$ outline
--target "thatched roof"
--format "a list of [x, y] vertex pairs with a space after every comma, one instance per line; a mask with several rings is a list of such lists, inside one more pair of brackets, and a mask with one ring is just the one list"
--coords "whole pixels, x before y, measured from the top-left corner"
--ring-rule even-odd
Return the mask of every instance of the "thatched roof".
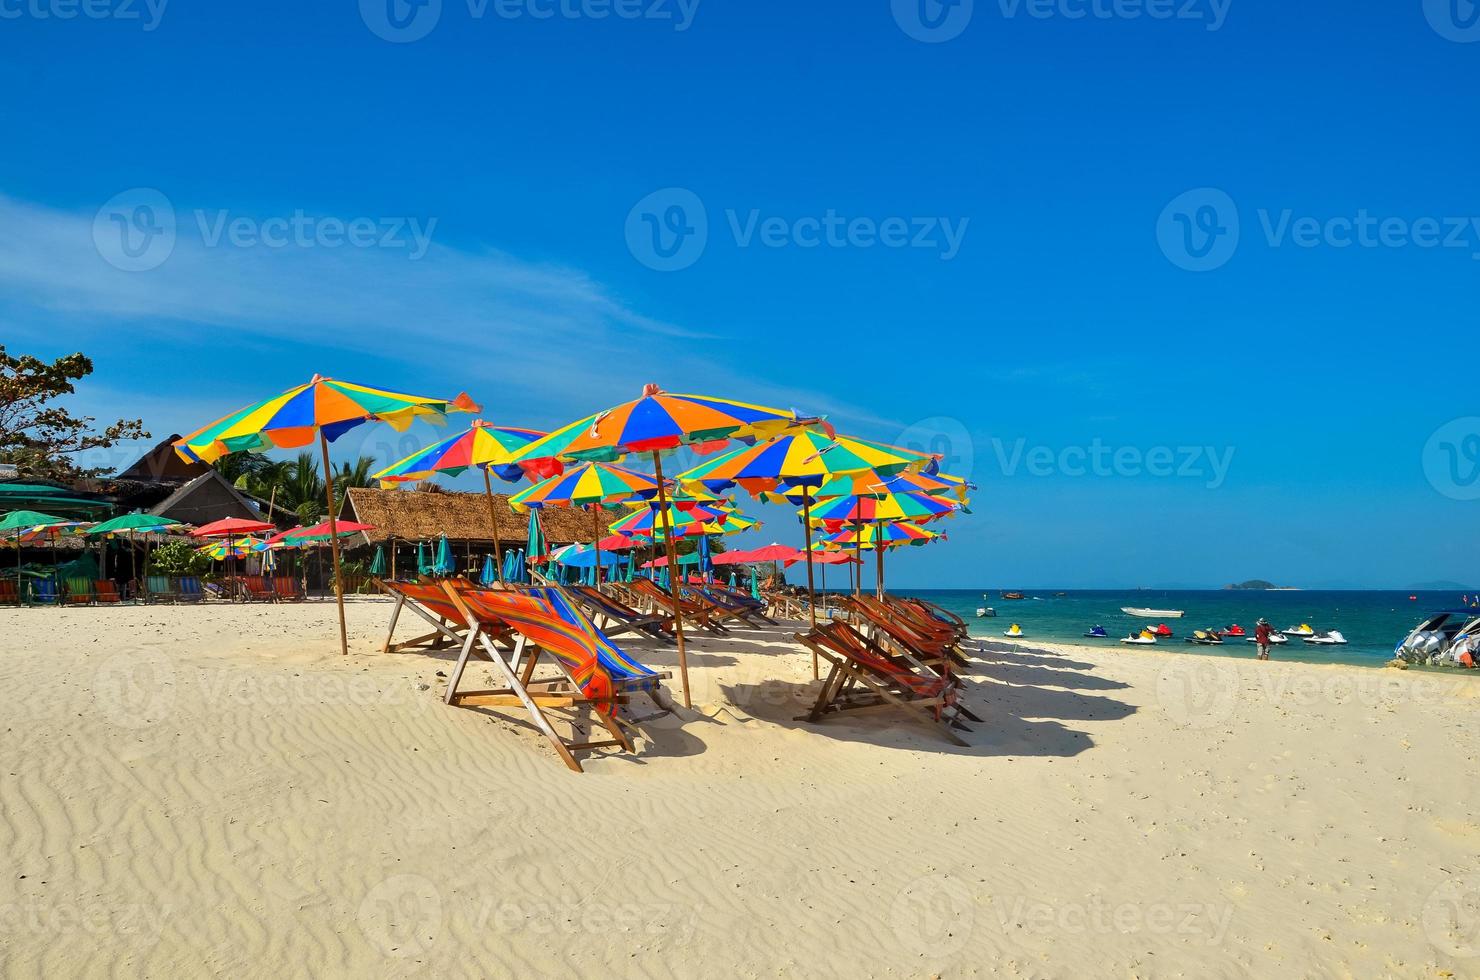
[[[487, 497], [484, 493], [414, 490], [381, 490], [370, 488], [349, 488], [345, 518], [375, 526], [367, 535], [371, 543], [381, 542], [392, 536], [406, 540], [432, 539], [444, 533], [451, 539], [492, 543], [493, 537]], [[592, 515], [587, 511], [568, 508], [549, 508], [541, 511], [541, 524], [551, 544], [564, 544], [591, 540], [593, 533]], [[518, 543], [527, 541], [528, 516], [517, 514], [508, 506], [508, 495], [494, 494], [500, 541]], [[602, 534], [612, 517], [602, 513]]]

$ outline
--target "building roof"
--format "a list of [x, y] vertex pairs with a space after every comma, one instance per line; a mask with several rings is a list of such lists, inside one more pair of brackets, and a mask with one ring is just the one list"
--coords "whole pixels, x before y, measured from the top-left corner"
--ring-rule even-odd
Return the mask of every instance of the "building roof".
[[111, 510], [112, 504], [95, 494], [75, 490], [48, 482], [0, 482], [0, 514], [15, 510], [32, 510], [63, 517], [92, 519]]
[[[392, 536], [405, 540], [433, 539], [444, 533], [451, 539], [492, 542], [493, 536], [487, 496], [483, 493], [413, 490], [382, 490], [370, 488], [349, 488], [346, 518], [375, 526], [366, 536], [371, 543], [382, 542]], [[570, 508], [547, 508], [540, 512], [541, 525], [549, 542], [561, 544], [592, 540], [595, 529], [591, 512]], [[509, 505], [507, 495], [494, 494], [500, 541], [517, 543], [527, 541], [528, 516], [515, 513]], [[604, 511], [599, 519], [602, 534], [606, 533], [605, 525], [613, 518]]]
[[254, 506], [213, 468], [207, 467], [206, 472], [186, 483], [149, 511], [153, 514], [170, 517], [197, 526], [232, 517], [263, 520], [261, 511]]
[[177, 433], [162, 441], [128, 468], [117, 474], [117, 479], [150, 482], [164, 482], [183, 483], [200, 477], [212, 467], [200, 462], [186, 462], [174, 450], [172, 443], [181, 438]]

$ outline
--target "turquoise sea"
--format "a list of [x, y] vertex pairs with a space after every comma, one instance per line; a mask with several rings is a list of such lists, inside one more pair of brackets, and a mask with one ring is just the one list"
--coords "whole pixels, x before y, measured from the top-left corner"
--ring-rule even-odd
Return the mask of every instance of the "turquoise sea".
[[[1307, 623], [1318, 631], [1340, 630], [1349, 642], [1343, 647], [1312, 646], [1292, 637], [1289, 643], [1274, 648], [1274, 659], [1316, 662], [1341, 662], [1380, 666], [1392, 657], [1395, 646], [1430, 612], [1460, 606], [1461, 593], [1374, 591], [1071, 591], [1059, 597], [1054, 589], [1019, 589], [1028, 599], [1004, 600], [996, 588], [985, 593], [981, 590], [898, 590], [934, 601], [968, 619], [975, 635], [998, 637], [1014, 622], [1021, 625], [1026, 639], [1120, 648], [1118, 640], [1140, 626], [1156, 624], [1120, 612], [1122, 607], [1181, 609], [1187, 612], [1181, 620], [1165, 620], [1177, 635], [1145, 650], [1163, 649], [1219, 656], [1254, 657], [1254, 645], [1230, 639], [1221, 647], [1204, 647], [1185, 642], [1194, 629], [1224, 629], [1236, 622], [1252, 635], [1256, 621], [1262, 616], [1279, 630]], [[1082, 634], [1098, 623], [1111, 635], [1107, 640], [1085, 639]], [[995, 607], [996, 619], [974, 617], [978, 606]]]

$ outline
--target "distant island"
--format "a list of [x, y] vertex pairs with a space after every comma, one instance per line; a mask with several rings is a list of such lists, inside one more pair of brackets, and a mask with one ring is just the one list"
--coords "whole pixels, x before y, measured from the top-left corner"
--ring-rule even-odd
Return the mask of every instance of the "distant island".
[[1249, 580], [1238, 584], [1231, 584], [1224, 586], [1224, 590], [1241, 590], [1260, 591], [1283, 590], [1296, 591], [1295, 587], [1283, 587], [1264, 580]]

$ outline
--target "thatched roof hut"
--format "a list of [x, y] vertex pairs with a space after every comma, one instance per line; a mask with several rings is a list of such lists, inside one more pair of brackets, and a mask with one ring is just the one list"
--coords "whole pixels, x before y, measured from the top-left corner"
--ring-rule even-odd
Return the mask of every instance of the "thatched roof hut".
[[[370, 488], [350, 488], [344, 518], [375, 526], [375, 530], [365, 534], [371, 544], [380, 543], [391, 537], [411, 541], [434, 539], [445, 533], [450, 540], [492, 545], [493, 529], [486, 494], [440, 490], [381, 490]], [[589, 512], [570, 508], [550, 508], [541, 512], [541, 524], [550, 543], [556, 545], [592, 540], [594, 519]], [[507, 495], [494, 494], [500, 542], [520, 545], [527, 541], [528, 516], [515, 513], [509, 505]], [[606, 525], [612, 518], [604, 513], [601, 519], [603, 535]]]

